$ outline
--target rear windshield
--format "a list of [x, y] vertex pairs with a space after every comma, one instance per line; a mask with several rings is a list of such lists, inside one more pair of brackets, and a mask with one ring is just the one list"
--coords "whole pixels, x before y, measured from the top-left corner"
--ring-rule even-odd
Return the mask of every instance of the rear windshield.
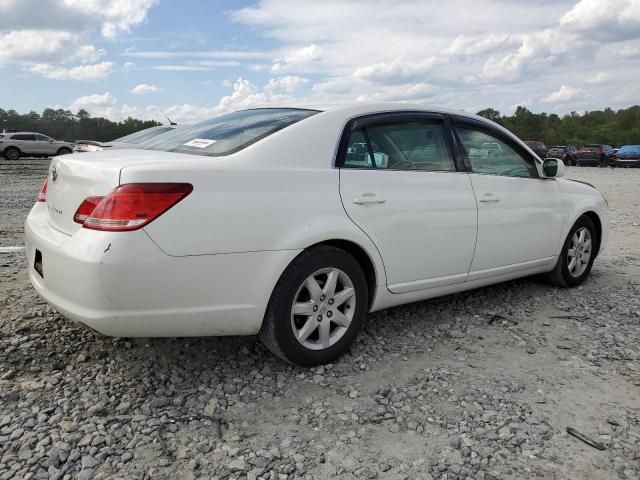
[[189, 127], [184, 127], [157, 138], [149, 140], [141, 147], [145, 149], [213, 156], [220, 156], [232, 154], [278, 131], [320, 112], [316, 110], [295, 109], [287, 108], [266, 108], [240, 111], [220, 116]]
[[115, 142], [122, 142], [134, 144], [139, 144], [143, 142], [159, 135], [166, 132], [174, 129], [174, 127], [168, 126], [159, 126], [157, 127], [153, 127], [136, 132], [123, 137], [118, 138], [112, 141]]

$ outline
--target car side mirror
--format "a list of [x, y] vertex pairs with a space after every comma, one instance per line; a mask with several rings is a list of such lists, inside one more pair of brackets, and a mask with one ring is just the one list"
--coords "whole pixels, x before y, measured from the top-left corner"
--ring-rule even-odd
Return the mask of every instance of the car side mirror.
[[52, 139], [50, 139], [49, 142], [51, 144], [53, 144], [55, 141]]
[[565, 167], [564, 163], [561, 159], [553, 158], [548, 158], [543, 161], [542, 169], [543, 171], [543, 176], [546, 178], [553, 178], [560, 177], [564, 176], [565, 172]]

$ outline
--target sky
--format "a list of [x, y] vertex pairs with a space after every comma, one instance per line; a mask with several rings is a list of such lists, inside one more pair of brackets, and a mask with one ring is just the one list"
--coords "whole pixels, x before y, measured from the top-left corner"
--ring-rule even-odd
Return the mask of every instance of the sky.
[[535, 112], [556, 113], [626, 107], [640, 103], [640, 0], [271, 0], [235, 1], [165, 0], [0, 0], [0, 108], [40, 112], [47, 107], [89, 111], [92, 115], [121, 120], [127, 117], [192, 123], [229, 111], [258, 106], [312, 106], [373, 101], [399, 101], [449, 107], [474, 112], [489, 106], [510, 115], [519, 104]]

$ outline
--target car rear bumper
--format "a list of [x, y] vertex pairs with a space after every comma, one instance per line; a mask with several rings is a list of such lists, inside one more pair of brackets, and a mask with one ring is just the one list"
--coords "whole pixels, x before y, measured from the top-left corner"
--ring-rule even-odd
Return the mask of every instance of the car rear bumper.
[[[70, 236], [57, 231], [49, 225], [46, 204], [41, 203], [34, 206], [25, 223], [26, 248], [30, 280], [39, 294], [65, 316], [88, 326], [100, 333], [109, 336], [138, 337], [242, 335], [258, 333], [272, 289], [281, 273], [299, 251], [256, 252], [178, 257], [173, 257], [162, 252], [143, 230], [128, 232], [101, 232], [82, 229]], [[34, 268], [36, 251], [40, 252], [43, 277]]]
[[581, 157], [576, 157], [576, 162], [582, 165], [598, 165], [602, 163], [602, 159], [600, 157], [594, 156], [579, 156]]

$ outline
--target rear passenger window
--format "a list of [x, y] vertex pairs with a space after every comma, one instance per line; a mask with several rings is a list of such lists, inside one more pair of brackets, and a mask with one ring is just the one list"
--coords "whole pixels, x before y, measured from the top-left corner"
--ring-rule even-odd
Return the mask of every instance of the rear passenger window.
[[396, 170], [451, 171], [455, 171], [455, 166], [448, 143], [445, 139], [444, 129], [442, 123], [437, 121], [422, 121], [414, 123], [399, 123], [383, 125], [375, 125], [355, 130], [351, 135], [348, 145], [343, 166], [347, 168], [370, 168]]

